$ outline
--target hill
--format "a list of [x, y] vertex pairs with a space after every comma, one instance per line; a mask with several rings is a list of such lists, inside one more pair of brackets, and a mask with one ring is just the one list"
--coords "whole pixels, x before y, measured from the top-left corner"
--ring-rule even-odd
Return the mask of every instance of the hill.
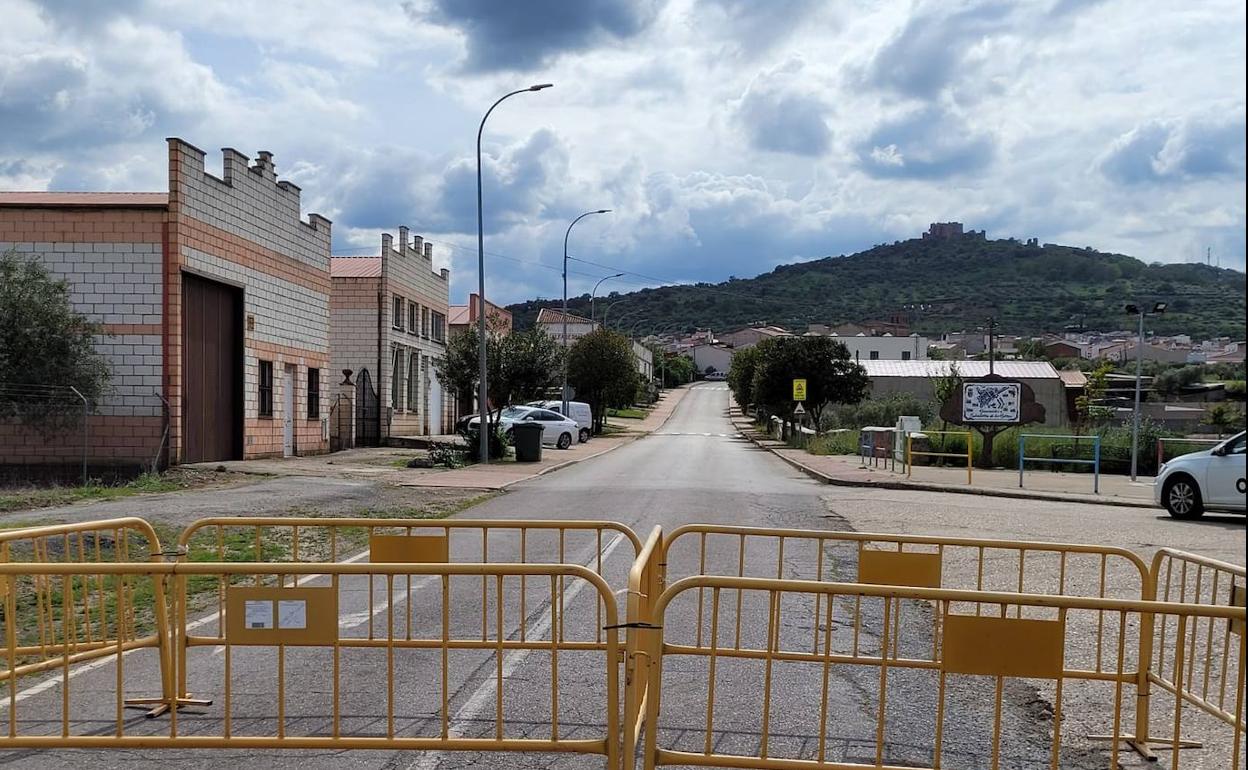
[[[607, 303], [625, 299], [610, 315], [626, 327], [641, 321], [636, 328], [650, 331], [673, 323], [679, 328], [710, 327], [718, 332], [760, 321], [803, 332], [809, 323], [835, 324], [903, 316], [915, 331], [928, 334], [976, 328], [990, 315], [997, 317], [1002, 334], [1041, 334], [1072, 326], [1104, 331], [1134, 328], [1122, 307], [1129, 302], [1168, 301], [1168, 313], [1147, 323], [1157, 333], [1187, 333], [1198, 339], [1219, 336], [1245, 338], [1245, 274], [1199, 264], [1148, 264], [1129, 256], [1053, 244], [1031, 245], [1012, 239], [988, 240], [969, 237], [950, 240], [910, 240], [881, 245], [856, 254], [785, 265], [754, 278], [661, 287], [597, 298], [599, 317]], [[559, 301], [541, 300], [509, 305], [519, 329], [531, 325], [540, 307], [558, 307]], [[568, 299], [572, 312], [588, 315], [589, 296]]]

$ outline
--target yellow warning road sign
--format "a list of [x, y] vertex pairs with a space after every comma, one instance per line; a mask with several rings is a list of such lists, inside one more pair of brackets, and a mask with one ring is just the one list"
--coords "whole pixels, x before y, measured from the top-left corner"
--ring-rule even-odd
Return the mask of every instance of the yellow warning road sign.
[[806, 400], [807, 388], [807, 379], [793, 379], [793, 400], [795, 401], [802, 402]]

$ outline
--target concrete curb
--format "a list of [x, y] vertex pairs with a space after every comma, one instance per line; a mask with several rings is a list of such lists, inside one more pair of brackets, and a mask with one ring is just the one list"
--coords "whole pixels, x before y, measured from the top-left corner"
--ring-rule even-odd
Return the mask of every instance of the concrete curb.
[[837, 486], [937, 492], [1015, 499], [1035, 500], [1135, 508], [1154, 509], [1153, 504], [1115, 498], [1102, 499], [1042, 492], [1025, 492], [993, 487], [964, 487], [918, 482], [890, 481], [859, 481], [835, 477], [804, 464], [764, 444], [734, 420], [733, 425], [737, 432], [757, 446], [768, 451], [789, 465], [809, 476], [824, 483]]

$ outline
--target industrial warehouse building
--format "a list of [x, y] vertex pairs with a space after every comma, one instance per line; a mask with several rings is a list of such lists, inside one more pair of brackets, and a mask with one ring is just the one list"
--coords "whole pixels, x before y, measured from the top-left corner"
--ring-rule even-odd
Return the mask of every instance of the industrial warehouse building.
[[[989, 361], [950, 361], [926, 360], [859, 360], [870, 381], [871, 397], [880, 397], [901, 393], [908, 394], [927, 401], [935, 401], [934, 379], [949, 376], [955, 367], [962, 378], [970, 379], [989, 375]], [[996, 361], [992, 367], [995, 374], [1008, 379], [1018, 380], [1032, 387], [1036, 401], [1045, 406], [1046, 418], [1043, 424], [1053, 426], [1069, 424], [1070, 420], [1067, 404], [1067, 386], [1055, 368], [1047, 362]]]
[[0, 193], [0, 251], [12, 250], [39, 261], [68, 285], [74, 309], [102, 327], [96, 345], [113, 370], [108, 394], [88, 421], [85, 448], [73, 436], [59, 442], [10, 424], [0, 426], [0, 465], [75, 462], [81, 454], [93, 466], [136, 466], [319, 453], [328, 450], [328, 425], [322, 393], [329, 381], [330, 221], [314, 213], [301, 220], [299, 187], [277, 179], [272, 154], [260, 151], [255, 161], [232, 149], [224, 149], [221, 178], [205, 172], [205, 152], [177, 138], [168, 140], [168, 193]]

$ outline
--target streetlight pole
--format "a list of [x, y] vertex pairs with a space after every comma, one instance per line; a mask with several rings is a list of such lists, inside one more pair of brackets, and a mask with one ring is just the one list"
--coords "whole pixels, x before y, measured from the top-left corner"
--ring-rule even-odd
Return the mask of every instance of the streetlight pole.
[[536, 92], [550, 87], [554, 84], [538, 84], [511, 92], [501, 97], [487, 110], [480, 123], [476, 142], [477, 181], [478, 259], [478, 288], [479, 314], [478, 323], [479, 345], [479, 427], [480, 462], [486, 465], [489, 461], [489, 415], [487, 360], [487, 319], [484, 268], [483, 206], [482, 199], [482, 157], [481, 146], [484, 127], [490, 115], [499, 104], [508, 98], [526, 92]]
[[1125, 306], [1126, 313], [1138, 315], [1137, 352], [1133, 415], [1130, 478], [1133, 483], [1137, 480], [1139, 431], [1140, 425], [1141, 392], [1142, 366], [1144, 342], [1144, 315], [1157, 315], [1165, 312], [1168, 303], [1156, 302], [1151, 312], [1146, 312], [1143, 307], [1132, 304]]
[[593, 321], [595, 317], [594, 307], [597, 289], [605, 281], [615, 278], [623, 277], [625, 273], [618, 273], [613, 275], [607, 276], [600, 279], [595, 284], [591, 293], [590, 320]]
[[607, 321], [609, 314], [610, 309], [619, 304], [628, 301], [627, 299], [620, 299], [608, 305], [604, 311], [604, 314], [602, 322], [602, 326], [604, 329], [607, 328]]
[[582, 213], [571, 221], [565, 233], [562, 267], [563, 298], [562, 305], [562, 341], [564, 349], [561, 393], [562, 413], [565, 417], [569, 414], [568, 403], [568, 344], [568, 310], [567, 287], [568, 243], [571, 230], [581, 219], [591, 215], [610, 213], [610, 209], [601, 209]]

